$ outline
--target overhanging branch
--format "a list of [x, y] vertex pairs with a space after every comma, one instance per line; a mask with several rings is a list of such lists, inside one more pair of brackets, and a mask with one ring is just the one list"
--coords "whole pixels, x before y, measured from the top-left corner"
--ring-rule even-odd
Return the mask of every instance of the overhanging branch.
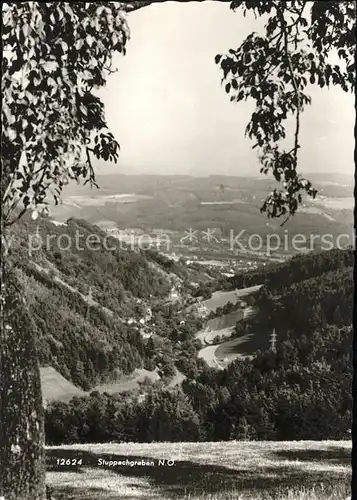
[[297, 165], [297, 158], [299, 145], [298, 144], [300, 124], [300, 107], [299, 90], [297, 85], [293, 67], [289, 51], [289, 45], [288, 37], [287, 24], [285, 20], [283, 11], [279, 10], [278, 9], [278, 13], [284, 38], [284, 45], [285, 55], [287, 59], [290, 75], [292, 82], [293, 87], [296, 97], [296, 122], [294, 144], [294, 148], [295, 168]]

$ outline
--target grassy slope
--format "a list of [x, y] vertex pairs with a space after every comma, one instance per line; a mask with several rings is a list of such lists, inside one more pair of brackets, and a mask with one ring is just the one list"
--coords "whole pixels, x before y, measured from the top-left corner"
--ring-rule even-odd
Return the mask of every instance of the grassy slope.
[[40, 367], [41, 381], [43, 400], [47, 402], [57, 401], [68, 402], [73, 396], [83, 396], [93, 391], [97, 391], [101, 393], [105, 392], [111, 394], [138, 389], [140, 385], [145, 379], [149, 379], [153, 381], [159, 380], [160, 378], [156, 371], [150, 371], [143, 369], [137, 369], [130, 375], [120, 377], [118, 380], [105, 384], [100, 384], [92, 388], [87, 392], [76, 386], [64, 377], [56, 370], [52, 367]]
[[[297, 442], [252, 442], [121, 444], [73, 445], [49, 448], [47, 452], [48, 467], [47, 482], [54, 487], [55, 491], [63, 494], [63, 499], [134, 500], [142, 499], [155, 500], [185, 499], [200, 500], [222, 500], [237, 499], [248, 500], [278, 499], [301, 500], [342, 500], [349, 496], [351, 442], [327, 442], [301, 441]], [[149, 465], [115, 466], [98, 465], [98, 458], [115, 461], [138, 461], [153, 462]], [[83, 467], [56, 466], [57, 458], [83, 459]], [[175, 460], [173, 467], [158, 465], [158, 460]]]
[[52, 367], [49, 366], [40, 368], [41, 381], [43, 398], [45, 402], [58, 401], [69, 401], [72, 397], [77, 396], [82, 396], [86, 393], [84, 391], [77, 387], [65, 378], [56, 370]]

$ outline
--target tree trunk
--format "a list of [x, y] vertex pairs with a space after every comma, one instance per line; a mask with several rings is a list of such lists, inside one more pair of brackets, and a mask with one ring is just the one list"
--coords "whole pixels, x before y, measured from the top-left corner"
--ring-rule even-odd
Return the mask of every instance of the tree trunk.
[[0, 383], [0, 495], [7, 500], [43, 500], [45, 496], [44, 437], [44, 415], [41, 390], [40, 375], [34, 337], [34, 328], [26, 307], [15, 272], [6, 263], [6, 276], [4, 272], [4, 263], [2, 263], [1, 304], [1, 317], [0, 372], [1, 376]]

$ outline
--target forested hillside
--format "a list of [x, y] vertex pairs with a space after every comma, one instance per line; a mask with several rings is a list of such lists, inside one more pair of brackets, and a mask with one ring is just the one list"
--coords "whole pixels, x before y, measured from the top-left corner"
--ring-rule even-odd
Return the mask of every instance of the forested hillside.
[[248, 271], [237, 272], [234, 276], [227, 278], [222, 278], [214, 282], [206, 283], [202, 284], [196, 291], [196, 295], [202, 295], [207, 296], [216, 290], [223, 289], [230, 290], [243, 288], [262, 284], [269, 288], [270, 291], [277, 291], [282, 288], [295, 284], [307, 279], [317, 277], [327, 272], [352, 267], [354, 262], [353, 248], [348, 248], [344, 249], [334, 249], [326, 251], [314, 251], [300, 255], [297, 255], [282, 263], [269, 263], [267, 266]]
[[[138, 326], [128, 322], [128, 318], [134, 318], [137, 324], [145, 315], [150, 303], [164, 303], [172, 285], [172, 273], [178, 281], [185, 277], [185, 272], [179, 264], [169, 271], [163, 267], [149, 265], [155, 253], [149, 259], [145, 251], [134, 251], [112, 238], [105, 240], [106, 234], [97, 227], [80, 220], [70, 219], [66, 225], [57, 225], [47, 219], [36, 221], [25, 218], [12, 229], [11, 237], [10, 256], [15, 268], [29, 306], [29, 312], [35, 325], [38, 352], [41, 366], [49, 365], [56, 369], [64, 376], [83, 388], [88, 389], [97, 383], [148, 365], [152, 368], [153, 355], [152, 350], [140, 333]], [[85, 244], [90, 237], [90, 245]]]
[[353, 266], [353, 249], [341, 250], [337, 249], [326, 251], [317, 251], [301, 255], [298, 255], [283, 263], [269, 265], [265, 268], [260, 268], [249, 273], [240, 273], [227, 280], [233, 288], [247, 287], [259, 284], [265, 284], [272, 290], [276, 290], [310, 278], [316, 277], [326, 272]]

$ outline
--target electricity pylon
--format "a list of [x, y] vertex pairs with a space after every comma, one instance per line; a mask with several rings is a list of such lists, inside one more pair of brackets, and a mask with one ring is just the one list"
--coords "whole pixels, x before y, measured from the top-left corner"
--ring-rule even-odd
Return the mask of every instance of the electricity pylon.
[[276, 332], [275, 328], [274, 328], [272, 333], [270, 341], [271, 349], [272, 352], [276, 353], [276, 341], [277, 339]]

